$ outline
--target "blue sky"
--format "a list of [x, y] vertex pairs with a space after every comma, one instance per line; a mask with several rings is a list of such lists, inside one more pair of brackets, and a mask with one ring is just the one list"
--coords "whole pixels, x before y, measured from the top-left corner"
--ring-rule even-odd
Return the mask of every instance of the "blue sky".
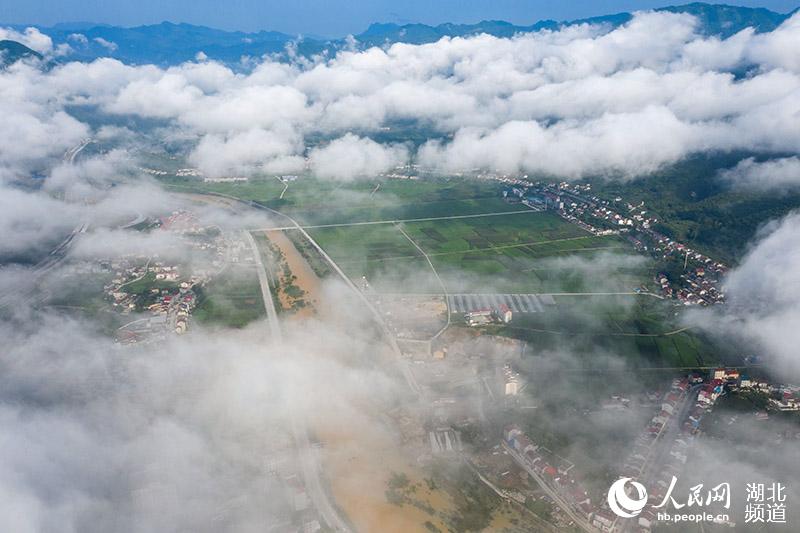
[[[314, 34], [336, 37], [360, 32], [372, 22], [421, 22], [431, 24], [446, 22], [473, 22], [484, 19], [501, 19], [523, 24], [546, 18], [559, 20], [580, 18], [617, 12], [670, 5], [669, 0], [488, 0], [308, 0], [304, 1], [268, 0], [0, 0], [0, 22], [19, 24], [30, 23], [48, 25], [60, 22], [87, 21], [127, 26], [155, 23], [165, 20], [206, 25], [219, 28], [251, 31], [270, 29], [292, 33]], [[764, 7], [781, 12], [787, 12], [800, 5], [800, 0], [733, 0], [730, 4]], [[687, 3], [689, 0], [677, 0], [674, 4]]]

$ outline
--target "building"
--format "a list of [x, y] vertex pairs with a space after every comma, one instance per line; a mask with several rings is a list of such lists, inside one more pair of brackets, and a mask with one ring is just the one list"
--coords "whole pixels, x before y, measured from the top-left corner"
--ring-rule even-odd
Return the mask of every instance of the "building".
[[507, 324], [511, 322], [513, 315], [512, 311], [509, 306], [503, 303], [498, 306], [494, 311], [495, 317], [500, 321]]

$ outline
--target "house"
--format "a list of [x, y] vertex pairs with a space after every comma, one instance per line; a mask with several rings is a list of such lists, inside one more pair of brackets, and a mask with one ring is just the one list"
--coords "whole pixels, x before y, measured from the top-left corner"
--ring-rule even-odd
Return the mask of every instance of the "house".
[[521, 429], [516, 425], [510, 425], [505, 428], [504, 433], [504, 437], [507, 443], [511, 443], [513, 439], [517, 436], [522, 434]]
[[511, 322], [513, 314], [509, 306], [503, 303], [498, 306], [494, 311], [496, 318], [503, 323], [507, 323]]

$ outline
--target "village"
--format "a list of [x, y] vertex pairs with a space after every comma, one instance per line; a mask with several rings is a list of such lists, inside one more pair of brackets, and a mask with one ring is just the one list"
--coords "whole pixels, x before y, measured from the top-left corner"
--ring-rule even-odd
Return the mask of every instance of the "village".
[[673, 298], [685, 305], [698, 305], [705, 306], [724, 303], [725, 297], [720, 285], [723, 277], [729, 271], [727, 266], [688, 246], [664, 235], [653, 229], [658, 219], [649, 215], [642, 202], [638, 206], [623, 202], [619, 196], [610, 201], [591, 194], [591, 185], [587, 184], [530, 182], [525, 179], [511, 178], [500, 178], [507, 186], [502, 193], [507, 202], [520, 202], [532, 209], [553, 211], [566, 220], [597, 236], [624, 235], [638, 252], [646, 253], [663, 264], [676, 264], [672, 272], [659, 272], [655, 279], [661, 296], [669, 299]]
[[191, 213], [186, 211], [177, 211], [152, 223], [151, 231], [167, 231], [178, 237], [181, 243], [189, 248], [192, 258], [191, 264], [174, 262], [154, 256], [129, 255], [100, 261], [100, 267], [114, 277], [103, 288], [105, 298], [115, 312], [134, 319], [118, 328], [116, 338], [122, 345], [163, 339], [168, 334], [185, 334], [190, 326], [192, 312], [198, 303], [197, 289], [203, 286], [216, 276], [230, 263], [239, 262], [245, 244], [240, 240], [224, 234], [219, 227], [201, 225]]
[[[703, 419], [711, 416], [715, 406], [723, 395], [762, 393], [768, 400], [766, 409], [755, 409], [750, 413], [758, 422], [769, 419], [769, 412], [800, 411], [797, 397], [800, 392], [800, 386], [771, 383], [765, 380], [752, 378], [737, 369], [720, 367], [706, 373], [692, 372], [683, 377], [674, 379], [666, 391], [649, 393], [636, 402], [627, 397], [617, 395], [602, 403], [598, 409], [626, 412], [633, 403], [655, 411], [618, 466], [616, 475], [642, 481], [649, 488], [649, 504], [639, 516], [631, 519], [620, 519], [609, 509], [604, 497], [593, 497], [581, 477], [581, 467], [540, 444], [517, 423], [504, 427], [501, 442], [487, 451], [475, 454], [469, 459], [477, 468], [483, 481], [504, 499], [544, 513], [556, 527], [581, 528], [586, 531], [632, 531], [649, 532], [657, 523], [656, 513], [652, 508], [663, 500], [672, 478], [683, 475], [697, 440], [704, 437]], [[735, 423], [738, 417], [732, 417], [729, 423]], [[793, 438], [800, 439], [799, 432]]]

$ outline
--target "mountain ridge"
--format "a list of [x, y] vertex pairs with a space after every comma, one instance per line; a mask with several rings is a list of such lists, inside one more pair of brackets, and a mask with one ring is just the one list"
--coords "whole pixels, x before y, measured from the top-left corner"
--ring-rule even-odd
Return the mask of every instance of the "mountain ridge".
[[[207, 57], [230, 64], [239, 62], [243, 57], [258, 57], [268, 54], [286, 55], [287, 44], [293, 43], [293, 53], [306, 56], [326, 52], [331, 54], [353, 43], [351, 37], [335, 39], [320, 39], [267, 30], [255, 32], [231, 31], [190, 24], [164, 21], [158, 24], [124, 27], [84, 22], [62, 23], [49, 27], [33, 26], [52, 38], [55, 45], [69, 44], [73, 51], [68, 59], [89, 61], [106, 55], [131, 64], [152, 63], [168, 66], [193, 59], [202, 51]], [[469, 24], [447, 22], [433, 26], [420, 23], [401, 24], [381, 22], [372, 23], [365, 31], [352, 36], [360, 47], [380, 46], [398, 43], [421, 44], [434, 42], [444, 37], [463, 37], [485, 33], [499, 37], [510, 37], [516, 34], [556, 29], [577, 24], [602, 24], [614, 28], [631, 20], [633, 14], [629, 12], [611, 14], [568, 21], [540, 20], [528, 25], [520, 25], [502, 20], [486, 20]], [[766, 9], [695, 2], [688, 4], [659, 7], [653, 11], [693, 14], [699, 20], [698, 30], [703, 34], [728, 37], [747, 27], [753, 27], [756, 32], [771, 31], [798, 10], [783, 14]], [[10, 25], [21, 31], [27, 25]]]

